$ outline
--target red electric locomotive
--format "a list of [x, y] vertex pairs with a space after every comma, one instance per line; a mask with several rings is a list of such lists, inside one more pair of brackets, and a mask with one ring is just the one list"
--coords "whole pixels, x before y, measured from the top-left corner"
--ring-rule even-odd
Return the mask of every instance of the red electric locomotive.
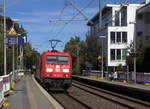
[[71, 88], [72, 80], [72, 61], [71, 57], [69, 53], [53, 52], [44, 52], [41, 58], [38, 63], [39, 63], [36, 68], [36, 71], [35, 76], [44, 86], [45, 87], [48, 89], [65, 89], [65, 90], [69, 88], [70, 86]]

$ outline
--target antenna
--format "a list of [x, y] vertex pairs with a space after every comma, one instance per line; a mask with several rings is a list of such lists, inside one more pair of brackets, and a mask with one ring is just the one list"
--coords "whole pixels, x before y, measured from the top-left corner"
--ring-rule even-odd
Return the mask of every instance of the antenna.
[[55, 51], [56, 53], [57, 49], [56, 51], [55, 48], [59, 42], [60, 42], [64, 43], [60, 40], [57, 40], [53, 39], [48, 41], [52, 44], [51, 45], [52, 51]]

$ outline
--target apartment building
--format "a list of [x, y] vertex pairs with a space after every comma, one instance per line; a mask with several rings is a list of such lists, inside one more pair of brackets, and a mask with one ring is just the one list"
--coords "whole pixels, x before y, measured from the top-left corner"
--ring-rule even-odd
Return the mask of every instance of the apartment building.
[[150, 45], [150, 29], [149, 31], [150, 27], [150, 0], [147, 0], [147, 4], [137, 10], [136, 19], [136, 27], [137, 41], [137, 49], [139, 46], [141, 42], [143, 46], [144, 44], [145, 46]]
[[108, 4], [103, 8], [102, 15], [102, 28], [99, 32], [98, 24], [99, 26], [99, 13], [94, 16], [87, 24], [90, 28], [90, 34], [88, 35], [95, 35], [99, 37], [104, 36], [105, 36], [105, 39], [100, 38], [101, 43], [103, 40], [104, 42], [103, 44], [104, 48], [104, 55], [106, 59], [106, 65], [108, 69], [111, 69], [116, 67], [120, 65], [121, 64], [122, 66], [126, 66], [126, 62], [127, 48], [133, 41], [135, 33], [135, 28], [136, 14], [136, 10], [143, 6], [143, 4], [122, 4]]

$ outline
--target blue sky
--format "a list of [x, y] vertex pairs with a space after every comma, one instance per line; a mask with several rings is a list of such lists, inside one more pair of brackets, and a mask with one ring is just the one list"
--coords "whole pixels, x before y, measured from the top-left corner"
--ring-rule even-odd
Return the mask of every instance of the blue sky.
[[[62, 51], [64, 47], [66, 42], [70, 41], [70, 37], [78, 36], [82, 39], [80, 40], [85, 40], [86, 38], [85, 34], [87, 33], [88, 29], [87, 24], [86, 26], [87, 21], [79, 21], [73, 22], [73, 21], [66, 25], [65, 22], [55, 23], [57, 22], [51, 23], [48, 21], [52, 19], [66, 18], [70, 19], [71, 18], [76, 14], [78, 13], [75, 9], [70, 6], [66, 6], [65, 3], [66, 5], [67, 0], [6, 0], [7, 2], [7, 11], [6, 15], [12, 18], [13, 19], [18, 19], [18, 23], [24, 27], [27, 32], [28, 41], [30, 41], [32, 45], [33, 48], [38, 48], [37, 50], [41, 53], [44, 51], [50, 50], [50, 44], [48, 40], [53, 39], [58, 39], [64, 42], [64, 44], [57, 45], [59, 46], [56, 48]], [[72, 1], [79, 9], [83, 9], [85, 7], [90, 3], [90, 5], [82, 12], [90, 19], [98, 12], [99, 6], [99, 0], [72, 0]], [[107, 3], [122, 2], [126, 0], [103, 0], [103, 6]], [[80, 18], [84, 18], [80, 15], [79, 14], [76, 18], [76, 19]], [[65, 26], [64, 30], [62, 28]], [[142, 1], [140, 0], [135, 0], [138, 1]]]

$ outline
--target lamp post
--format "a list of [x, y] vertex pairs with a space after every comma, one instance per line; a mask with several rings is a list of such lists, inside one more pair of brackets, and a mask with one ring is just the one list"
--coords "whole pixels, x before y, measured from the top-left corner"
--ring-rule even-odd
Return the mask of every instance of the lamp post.
[[6, 63], [6, 0], [4, 0], [4, 74], [5, 76], [7, 71], [6, 68], [7, 70], [6, 66], [7, 68]]
[[[134, 51], [134, 55], [136, 52], [136, 22], [134, 20], [133, 22], [129, 22], [129, 24], [134, 24], [134, 30], [133, 41], [133, 45], [134, 49], [133, 47]], [[134, 80], [136, 84], [136, 56], [134, 56]]]
[[76, 70], [79, 75], [80, 72], [80, 63], [79, 54], [80, 48], [78, 44], [77, 47], [77, 61]]
[[102, 70], [101, 68], [102, 76], [103, 79], [104, 75], [104, 70], [103, 65], [104, 61], [103, 63], [104, 59], [104, 58], [103, 54], [104, 56], [103, 49], [103, 40], [107, 37], [105, 36], [100, 36], [98, 37], [102, 39], [102, 62], [101, 66]]
[[17, 67], [17, 73], [19, 69], [18, 68], [18, 37], [22, 35], [20, 34], [18, 34], [17, 37], [17, 63], [16, 61], [17, 65], [16, 63]]

